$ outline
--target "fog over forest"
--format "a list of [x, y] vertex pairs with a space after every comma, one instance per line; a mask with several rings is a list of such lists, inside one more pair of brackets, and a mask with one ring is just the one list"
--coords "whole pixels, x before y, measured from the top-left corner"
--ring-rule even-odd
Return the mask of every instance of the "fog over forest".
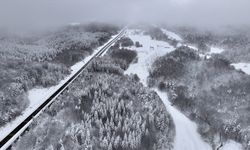
[[0, 0], [0, 149], [23, 150], [76, 150], [80, 149], [89, 150], [241, 150], [250, 150], [250, 9], [250, 0]]
[[250, 12], [249, 8], [250, 4], [250, 0], [24, 0], [20, 1], [16, 0], [0, 0], [0, 28], [4, 29], [15, 30], [29, 30], [42, 29], [61, 26], [71, 22], [78, 22], [83, 23], [92, 21], [104, 22], [127, 23], [142, 22], [157, 23], [161, 22], [173, 25], [189, 25], [201, 27], [239, 26], [246, 26], [250, 25], [250, 20], [249, 16]]

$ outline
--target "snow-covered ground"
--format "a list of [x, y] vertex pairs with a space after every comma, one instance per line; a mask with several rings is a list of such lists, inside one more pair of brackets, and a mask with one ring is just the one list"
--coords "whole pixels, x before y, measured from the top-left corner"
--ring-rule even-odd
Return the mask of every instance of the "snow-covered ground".
[[216, 47], [210, 47], [210, 51], [205, 53], [206, 54], [200, 54], [199, 53], [200, 57], [206, 58], [205, 57], [208, 59], [210, 59], [213, 53], [214, 54], [219, 54], [223, 52], [224, 50], [224, 49]]
[[[197, 128], [195, 124], [186, 118], [182, 116], [183, 114], [169, 105], [169, 103], [167, 95], [155, 89], [159, 96], [160, 96], [164, 103], [167, 107], [171, 114], [175, 114], [175, 117], [173, 117], [176, 127], [176, 130], [182, 131], [180, 132], [176, 132], [177, 135], [176, 136], [175, 146], [176, 150], [183, 149], [185, 149], [186, 148], [182, 145], [176, 144], [181, 142], [181, 140], [177, 137], [181, 136], [185, 136], [189, 134], [188, 133], [184, 134], [178, 135], [180, 133], [187, 132], [187, 130], [183, 130], [186, 128], [182, 125], [186, 125], [190, 126], [189, 128], [189, 132], [192, 130], [193, 134], [196, 134], [196, 135], [192, 137], [195, 137], [196, 139], [193, 140], [200, 140], [196, 137], [200, 137], [197, 134], [196, 130]], [[225, 143], [224, 144], [222, 148], [221, 146], [221, 150], [243, 150], [242, 145], [234, 141], [230, 140]], [[225, 50], [222, 48], [211, 46], [210, 49], [210, 51], [204, 54], [199, 54], [200, 57], [203, 58], [206, 56], [206, 58], [210, 58], [212, 54], [219, 54], [223, 52]], [[250, 76], [250, 63], [238, 63], [236, 64], [230, 64], [233, 66], [237, 69], [241, 70], [247, 74], [249, 74]], [[180, 47], [181, 45], [182, 39], [176, 34], [172, 32], [162, 29], [163, 33], [164, 33], [173, 39], [176, 39], [178, 42], [179, 40]], [[203, 148], [202, 147], [198, 147], [194, 145], [192, 146], [194, 150], [195, 149], [210, 149], [212, 148], [208, 148], [206, 143], [202, 143], [205, 144], [207, 146]], [[189, 45], [184, 45], [186, 46], [197, 51], [198, 51], [198, 48], [192, 45], [188, 44]], [[189, 138], [187, 137], [182, 137], [182, 140]], [[203, 142], [199, 141], [194, 142], [197, 143], [201, 143]], [[181, 120], [180, 118], [184, 119], [186, 120]], [[182, 141], [182, 142], [187, 143], [187, 140], [186, 142]], [[192, 138], [191, 135], [190, 138]]]
[[[174, 50], [172, 46], [165, 42], [153, 40], [148, 36], [142, 34], [135, 34], [139, 32], [134, 32], [134, 30], [129, 30], [126, 35], [134, 41], [134, 42], [138, 41], [144, 46], [139, 48], [133, 47], [129, 47], [132, 49], [137, 51], [138, 55], [138, 62], [129, 66], [129, 68], [124, 72], [127, 74], [136, 74], [139, 76], [140, 80], [143, 84], [143, 85], [147, 86], [147, 78], [149, 74], [149, 69], [151, 65], [157, 57], [162, 56]], [[167, 94], [156, 89], [152, 89], [157, 92], [173, 119], [176, 129], [176, 135], [174, 143], [174, 150], [212, 150], [211, 146], [207, 143], [203, 141], [203, 140], [197, 131], [197, 125], [189, 119], [177, 109], [170, 104]], [[237, 143], [233, 141], [229, 141], [220, 149], [225, 150], [232, 150], [232, 148], [235, 150], [242, 150], [241, 144]], [[165, 30], [165, 34], [172, 34], [172, 32], [168, 32]], [[178, 35], [174, 34], [174, 37], [178, 39]], [[191, 48], [198, 49], [196, 48], [191, 46]]]
[[[183, 149], [192, 150], [211, 150], [211, 148], [208, 144], [203, 141], [199, 134], [198, 134], [196, 125], [192, 122], [184, 115], [178, 110], [175, 107], [171, 106], [170, 102], [168, 101], [167, 94], [154, 89], [158, 94], [164, 103], [167, 109], [171, 115], [174, 121], [176, 128], [176, 135], [174, 145], [174, 150], [185, 150]], [[174, 50], [174, 48], [167, 43], [166, 42], [151, 40], [151, 38], [142, 34], [137, 35], [133, 33], [133, 29], [128, 32], [129, 39], [130, 37], [135, 43], [135, 41], [139, 41], [143, 46], [144, 47], [138, 48], [133, 47], [138, 53], [138, 62], [134, 64], [131, 64], [125, 73], [128, 74], [132, 74], [130, 73], [137, 74], [139, 77], [141, 82], [147, 87], [147, 83], [146, 83], [149, 72], [148, 73], [149, 68], [153, 62], [156, 58]], [[161, 44], [161, 47], [157, 46]]]
[[238, 143], [234, 141], [230, 140], [229, 141], [228, 140], [220, 150], [242, 150], [243, 149], [241, 144]]
[[198, 48], [192, 45], [184, 45], [187, 46], [191, 49], [196, 50], [194, 51], [198, 51]]
[[235, 64], [230, 64], [235, 67], [235, 69], [241, 70], [242, 71], [249, 75], [250, 75], [250, 63], [233, 63]]
[[141, 33], [142, 34], [134, 34], [134, 30], [129, 30], [127, 33], [127, 37], [128, 35], [130, 39], [135, 42], [138, 41], [144, 46], [142, 47], [136, 48], [135, 46], [129, 48], [133, 49], [133, 51], [135, 48], [138, 54], [138, 63], [132, 64], [130, 66], [125, 73], [130, 74], [130, 73], [137, 74], [144, 85], [146, 86], [147, 76], [148, 78], [149, 73], [148, 71], [149, 67], [157, 57], [162, 56], [168, 52], [170, 52], [174, 50], [174, 48], [167, 43], [162, 41], [160, 41], [152, 40], [150, 36], [146, 36]]
[[170, 39], [174, 39], [180, 42], [182, 42], [183, 41], [181, 37], [173, 32], [169, 31], [165, 29], [161, 29], [163, 33], [167, 35]]
[[[128, 30], [127, 34], [134, 42], [138, 41], [144, 46], [138, 48], [134, 47], [130, 47], [138, 52], [138, 62], [134, 64], [131, 64], [125, 73], [128, 74], [137, 74], [144, 85], [147, 86], [147, 78], [149, 74], [148, 70], [151, 65], [157, 57], [162, 56], [174, 50], [174, 48], [166, 42], [153, 40], [148, 36], [142, 34], [134, 34], [134, 30]], [[171, 115], [174, 121], [176, 128], [176, 135], [174, 145], [174, 150], [211, 150], [211, 148], [208, 144], [203, 141], [201, 137], [198, 133], [196, 124], [190, 120], [183, 114], [179, 110], [172, 106], [168, 100], [167, 94], [160, 91], [156, 89], [152, 89], [156, 91], [164, 103], [167, 109]], [[28, 97], [30, 101], [29, 107], [24, 111], [22, 115], [17, 118], [0, 129], [0, 141], [7, 135], [21, 122], [28, 116], [48, 98], [55, 91], [63, 84], [89, 60], [93, 55], [99, 51], [101, 47], [97, 48], [93, 54], [82, 61], [78, 63], [71, 67], [72, 71], [70, 75], [63, 80], [57, 85], [49, 88], [34, 88], [28, 92]], [[241, 145], [233, 141], [228, 141], [220, 150], [240, 150], [242, 149]], [[179, 41], [183, 40], [180, 37], [172, 32], [165, 30], [164, 33]], [[250, 74], [250, 64], [239, 65], [239, 64], [232, 65], [236, 66], [244, 66], [239, 69], [248, 68], [248, 74]]]
[[197, 129], [197, 125], [189, 119], [177, 109], [175, 107], [171, 106], [171, 103], [169, 102], [167, 94], [156, 89], [155, 90], [164, 103], [167, 109], [172, 116], [173, 119], [175, 124], [176, 130], [176, 134], [174, 146], [174, 150], [186, 150], [184, 149], [193, 150], [212, 150], [212, 149], [208, 143], [204, 142], [199, 134], [198, 135]]
[[223, 52], [224, 50], [224, 49], [216, 47], [211, 47], [209, 54], [218, 54]]
[[[8, 123], [4, 126], [0, 128], [0, 142], [5, 137], [23, 121], [35, 110], [48, 98], [56, 91], [70, 78], [83, 66], [101, 49], [107, 44], [103, 44], [105, 45], [101, 46], [94, 50], [93, 54], [85, 58], [84, 60], [77, 63], [71, 67], [71, 72], [69, 76], [65, 77], [65, 79], [61, 81], [60, 81], [58, 85], [47, 88], [35, 88], [28, 91], [28, 97], [30, 102], [28, 107], [26, 108], [22, 114], [12, 121]], [[114, 39], [117, 35], [114, 35], [107, 43]]]
[[[210, 58], [212, 54], [219, 54], [223, 52], [224, 50], [224, 49], [217, 47], [212, 47], [214, 46], [210, 47], [210, 51], [205, 53], [205, 54], [200, 53], [198, 54], [202, 57], [207, 56], [207, 58]], [[198, 48], [192, 45], [185, 45], [188, 46], [190, 48], [196, 50], [194, 51], [198, 51]]]
[[[174, 39], [178, 41], [180, 45], [180, 46], [184, 44], [180, 44], [183, 42], [183, 39], [178, 35], [173, 32], [167, 30], [162, 28], [163, 29], [161, 29], [163, 33], [167, 35], [170, 39]], [[222, 48], [211, 46], [210, 48], [210, 52], [206, 53], [207, 55], [216, 54], [217, 54], [221, 53], [225, 50]], [[198, 50], [198, 48], [192, 45], [189, 44], [185, 44], [183, 45], [187, 46], [192, 49], [197, 50]]]
[[[244, 72], [249, 75], [250, 75], [250, 63], [232, 63], [234, 64], [230, 64], [236, 68], [234, 69], [240, 70]], [[211, 49], [209, 53], [207, 53], [211, 55], [212, 54], [218, 54], [223, 52], [224, 50], [224, 49], [216, 47], [211, 47]]]

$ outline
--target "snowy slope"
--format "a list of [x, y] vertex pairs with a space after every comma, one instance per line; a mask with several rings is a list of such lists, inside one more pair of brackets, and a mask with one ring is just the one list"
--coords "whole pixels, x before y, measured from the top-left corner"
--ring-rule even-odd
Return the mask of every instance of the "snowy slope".
[[235, 69], [241, 70], [242, 71], [249, 75], [250, 75], [250, 63], [233, 63], [235, 64], [230, 64], [235, 67]]
[[219, 150], [242, 150], [243, 149], [241, 144], [238, 143], [234, 141], [230, 140], [226, 142], [225, 145]]
[[[196, 130], [192, 129], [197, 129], [196, 125], [189, 120], [184, 120], [186, 121], [180, 120], [182, 114], [178, 114], [182, 112], [179, 112], [177, 109], [173, 110], [173, 107], [169, 106], [169, 105], [168, 102], [169, 103], [167, 95], [159, 91], [156, 91], [161, 98], [162, 98], [164, 103], [166, 103], [165, 105], [170, 107], [169, 108], [169, 111], [175, 114], [176, 114], [176, 118], [174, 118], [174, 119], [176, 123], [176, 130], [183, 130], [182, 132], [178, 132], [181, 133], [183, 133], [187, 131], [188, 130], [184, 131], [183, 128], [182, 125], [185, 124], [186, 126], [185, 121], [190, 127], [190, 131], [192, 130], [193, 134], [195, 134], [196, 134], [194, 137], [196, 137], [195, 141], [196, 140], [198, 140], [197, 137], [201, 136], [199, 134], [198, 136]], [[231, 140], [229, 140], [219, 149], [222, 150], [241, 150], [243, 149], [241, 144]], [[205, 58], [205, 57], [209, 59], [210, 58], [212, 54], [219, 54], [223, 52], [224, 50], [225, 49], [221, 48], [211, 46], [210, 49], [210, 51], [204, 54], [199, 53], [199, 55], [201, 58]], [[250, 75], [250, 64], [244, 63], [239, 63], [237, 64], [230, 64], [232, 65], [237, 69], [239, 69], [246, 73]], [[175, 146], [176, 150], [178, 150], [182, 148], [185, 149], [185, 147], [183, 147], [177, 144], [177, 143], [181, 143], [185, 141], [183, 141], [181, 142], [178, 137], [188, 135], [188, 133], [183, 135], [184, 134], [178, 135], [177, 131]], [[167, 31], [163, 29], [162, 30], [166, 35], [171, 36], [171, 34], [173, 34], [176, 39], [181, 38], [177, 35]], [[198, 51], [198, 48], [192, 45], [188, 44], [189, 45], [185, 45], [186, 46], [197, 51]], [[201, 147], [196, 147], [193, 145], [192, 147], [196, 149], [196, 148], [202, 149], [212, 149], [207, 147], [207, 146], [202, 148], [202, 145], [199, 146]], [[180, 40], [179, 41], [179, 45], [183, 45], [184, 44], [181, 44], [182, 39]], [[202, 143], [206, 145], [208, 144]], [[197, 143], [198, 141], [194, 142]], [[187, 138], [189, 137], [184, 137]], [[198, 142], [201, 143], [203, 142]]]
[[[162, 93], [155, 89], [153, 89], [157, 92], [164, 103], [167, 109], [170, 113], [174, 121], [176, 128], [176, 135], [174, 145], [174, 150], [211, 150], [211, 147], [201, 139], [200, 135], [197, 133], [197, 129], [196, 124], [192, 122], [184, 115], [174, 107], [170, 105], [170, 103], [168, 100], [167, 95], [166, 93]], [[131, 64], [127, 71], [124, 73], [128, 74], [132, 73], [138, 75], [142, 83], [146, 86], [146, 81], [148, 74], [148, 70], [151, 65], [156, 58], [174, 50], [174, 48], [167, 43], [165, 42], [157, 41], [153, 40], [148, 36], [147, 36], [140, 34], [139, 35], [133, 34], [133, 29], [128, 32], [129, 39], [130, 37], [135, 43], [135, 41], [139, 41], [143, 46], [144, 47], [138, 48], [133, 47], [138, 53], [138, 63], [134, 64]], [[160, 47], [156, 45], [161, 45]], [[151, 48], [154, 47], [154, 49]]]
[[165, 29], [161, 29], [163, 33], [167, 35], [170, 39], [174, 39], [180, 42], [182, 42], [183, 41], [181, 37], [178, 35], [172, 32]]

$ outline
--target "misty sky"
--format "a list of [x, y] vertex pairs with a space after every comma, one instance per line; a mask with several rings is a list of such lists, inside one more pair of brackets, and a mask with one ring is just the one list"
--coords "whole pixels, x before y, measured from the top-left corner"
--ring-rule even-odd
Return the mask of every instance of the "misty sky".
[[58, 26], [72, 22], [82, 22], [97, 21], [101, 22], [105, 21], [116, 22], [157, 22], [155, 23], [164, 22], [170, 24], [204, 26], [240, 25], [250, 25], [250, 0], [0, 0], [0, 27], [3, 27], [11, 29], [31, 29], [53, 27]]

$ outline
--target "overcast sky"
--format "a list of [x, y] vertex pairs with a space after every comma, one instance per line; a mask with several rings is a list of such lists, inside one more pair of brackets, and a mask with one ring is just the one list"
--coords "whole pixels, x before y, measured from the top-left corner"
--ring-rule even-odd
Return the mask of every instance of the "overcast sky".
[[63, 25], [72, 22], [106, 21], [119, 22], [137, 22], [135, 21], [144, 22], [165, 22], [171, 24], [185, 25], [208, 26], [237, 25], [250, 25], [250, 0], [0, 0], [0, 27], [6, 27], [10, 29], [23, 29], [28, 28], [32, 29], [49, 27]]

